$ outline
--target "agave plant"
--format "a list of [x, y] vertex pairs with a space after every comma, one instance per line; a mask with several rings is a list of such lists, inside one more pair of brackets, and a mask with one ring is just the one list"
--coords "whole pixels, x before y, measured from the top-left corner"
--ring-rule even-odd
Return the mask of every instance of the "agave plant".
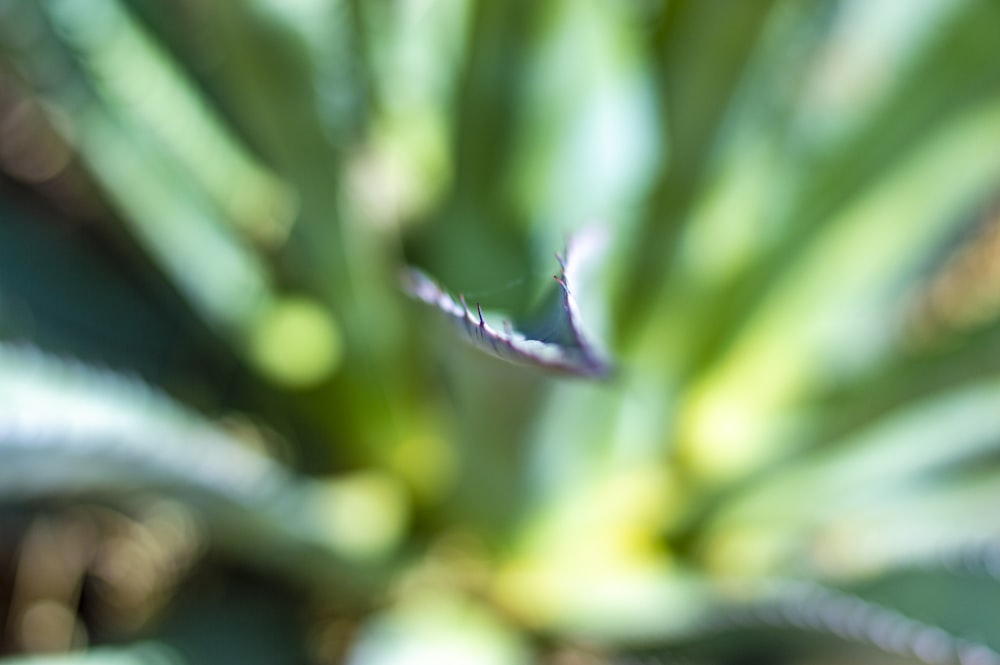
[[6, 662], [241, 663], [949, 663], [1000, 664], [1000, 575], [997, 370], [1000, 155], [1000, 5], [979, 0], [427, 1], [294, 0], [290, 1], [0, 0], [0, 652]]

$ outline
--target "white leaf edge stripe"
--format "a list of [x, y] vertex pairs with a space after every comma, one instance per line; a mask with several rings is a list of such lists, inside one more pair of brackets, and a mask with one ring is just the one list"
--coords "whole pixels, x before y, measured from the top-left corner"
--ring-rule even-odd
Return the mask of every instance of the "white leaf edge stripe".
[[503, 332], [487, 324], [477, 302], [475, 316], [462, 296], [456, 301], [438, 286], [434, 280], [418, 269], [405, 268], [402, 277], [404, 290], [411, 296], [443, 312], [460, 327], [464, 337], [477, 348], [489, 354], [512, 363], [538, 367], [552, 372], [584, 378], [599, 379], [609, 378], [613, 371], [612, 363], [587, 336], [582, 327], [578, 305], [572, 294], [567, 275], [572, 274], [574, 257], [573, 243], [569, 243], [565, 259], [556, 254], [562, 272], [555, 278], [562, 290], [562, 305], [575, 345], [564, 345], [530, 338], [516, 331], [505, 320]]

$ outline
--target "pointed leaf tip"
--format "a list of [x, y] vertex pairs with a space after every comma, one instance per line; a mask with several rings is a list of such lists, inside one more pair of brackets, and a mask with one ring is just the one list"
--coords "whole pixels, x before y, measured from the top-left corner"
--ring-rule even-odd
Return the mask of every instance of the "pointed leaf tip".
[[562, 273], [553, 276], [561, 291], [561, 297], [551, 305], [552, 311], [542, 311], [537, 318], [546, 322], [542, 328], [550, 332], [519, 332], [506, 320], [503, 324], [503, 330], [497, 330], [488, 324], [480, 304], [476, 304], [478, 319], [472, 314], [462, 294], [457, 302], [436, 284], [433, 279], [417, 269], [407, 267], [402, 276], [403, 290], [411, 296], [442, 312], [452, 320], [466, 341], [488, 354], [512, 363], [534, 367], [553, 373], [590, 379], [608, 379], [613, 373], [612, 363], [587, 336], [583, 327], [567, 274], [573, 259], [572, 244], [563, 256], [556, 255]]

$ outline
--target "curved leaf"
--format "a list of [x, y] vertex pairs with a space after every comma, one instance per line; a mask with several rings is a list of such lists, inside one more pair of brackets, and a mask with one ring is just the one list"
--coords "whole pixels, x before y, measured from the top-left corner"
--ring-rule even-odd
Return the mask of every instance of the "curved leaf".
[[444, 312], [458, 327], [465, 339], [484, 352], [509, 362], [536, 367], [559, 374], [595, 379], [605, 379], [612, 375], [612, 364], [584, 331], [578, 304], [572, 292], [574, 286], [577, 255], [574, 242], [569, 244], [565, 258], [558, 257], [562, 272], [554, 278], [559, 286], [558, 299], [549, 299], [547, 307], [533, 318], [534, 324], [523, 333], [514, 330], [509, 322], [504, 320], [501, 331], [488, 323], [479, 304], [474, 315], [462, 295], [457, 302], [437, 285], [435, 281], [417, 269], [407, 268], [403, 275], [403, 287], [411, 296]]
[[333, 523], [337, 487], [297, 476], [278, 462], [259, 453], [226, 430], [193, 413], [138, 380], [50, 357], [36, 350], [0, 346], [0, 500], [1, 504], [47, 500], [91, 498], [122, 506], [143, 495], [161, 495], [176, 499], [199, 516], [213, 545], [230, 556], [313, 588], [357, 589], [373, 582], [366, 572], [346, 565], [347, 553]]

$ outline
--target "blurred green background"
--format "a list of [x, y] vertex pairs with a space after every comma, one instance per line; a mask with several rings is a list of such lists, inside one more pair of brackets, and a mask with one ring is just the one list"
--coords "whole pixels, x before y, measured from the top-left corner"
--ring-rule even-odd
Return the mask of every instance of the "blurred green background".
[[[9, 663], [439, 663], [593, 665], [608, 663], [1000, 663], [1000, 126], [1000, 4], [986, 0], [173, 0], [0, 0], [0, 658]], [[587, 328], [613, 356], [618, 370], [606, 381], [561, 378], [499, 361], [469, 347], [441, 314], [402, 293], [399, 272], [409, 264], [429, 273], [449, 292], [518, 319], [542, 299], [568, 240], [597, 228], [603, 239], [572, 288]]]

